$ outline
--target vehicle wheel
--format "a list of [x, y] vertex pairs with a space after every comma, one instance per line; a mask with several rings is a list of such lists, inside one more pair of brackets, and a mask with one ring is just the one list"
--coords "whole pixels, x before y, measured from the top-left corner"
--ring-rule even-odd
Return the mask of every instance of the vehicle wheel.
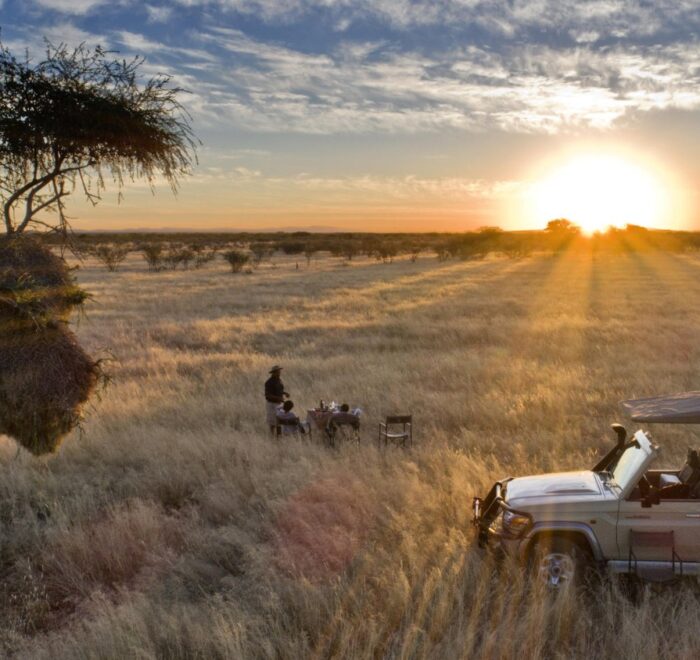
[[565, 588], [569, 585], [582, 584], [590, 572], [592, 562], [589, 554], [580, 545], [569, 539], [555, 537], [539, 540], [531, 553], [530, 568], [532, 578], [551, 589], [558, 589]]

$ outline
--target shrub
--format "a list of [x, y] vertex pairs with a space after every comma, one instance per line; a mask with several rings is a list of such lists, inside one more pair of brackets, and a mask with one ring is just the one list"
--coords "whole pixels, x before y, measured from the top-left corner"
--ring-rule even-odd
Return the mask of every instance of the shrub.
[[196, 253], [192, 248], [188, 247], [184, 247], [179, 250], [179, 261], [183, 266], [184, 270], [188, 270], [190, 264], [196, 257]]
[[305, 245], [303, 242], [295, 241], [282, 241], [278, 243], [278, 248], [283, 252], [288, 255], [294, 255], [303, 253], [305, 250]]
[[304, 249], [304, 253], [307, 263], [307, 267], [309, 267], [312, 259], [314, 255], [318, 250], [313, 245], [307, 244]]
[[171, 247], [164, 252], [162, 259], [163, 263], [165, 267], [171, 270], [175, 270], [181, 262], [181, 249], [178, 247]]
[[341, 247], [341, 253], [348, 261], [352, 260], [354, 256], [360, 255], [360, 247], [355, 241], [351, 240], [347, 240], [342, 242]]
[[98, 245], [93, 251], [93, 255], [107, 268], [109, 272], [115, 272], [124, 261], [129, 253], [129, 248], [125, 246]]
[[388, 242], [384, 243], [383, 242], [377, 244], [374, 249], [374, 253], [377, 259], [382, 261], [384, 263], [391, 263], [398, 252], [398, 250], [396, 246]]
[[149, 271], [156, 272], [162, 269], [163, 265], [163, 245], [159, 243], [150, 243], [142, 246], [141, 251], [148, 265]]
[[218, 253], [217, 248], [213, 248], [207, 251], [198, 251], [195, 256], [194, 267], [196, 269], [200, 269], [205, 265], [213, 261]]
[[264, 259], [270, 257], [274, 253], [274, 249], [267, 243], [263, 242], [255, 242], [250, 244], [249, 248], [253, 256], [253, 264], [255, 268], [260, 265]]
[[224, 259], [230, 266], [233, 273], [240, 272], [246, 264], [248, 264], [251, 256], [239, 250], [234, 249], [224, 252], [222, 255]]

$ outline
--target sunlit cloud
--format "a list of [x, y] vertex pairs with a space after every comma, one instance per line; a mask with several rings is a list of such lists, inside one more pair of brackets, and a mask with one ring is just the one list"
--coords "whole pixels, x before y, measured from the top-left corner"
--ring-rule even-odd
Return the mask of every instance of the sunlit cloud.
[[[289, 194], [333, 197], [402, 200], [409, 204], [418, 199], [494, 201], [513, 193], [518, 178], [527, 177], [525, 147], [520, 148], [521, 169], [504, 172], [493, 162], [484, 176], [450, 145], [447, 158], [429, 160], [425, 152], [427, 140], [459, 141], [479, 143], [485, 161], [494, 161], [486, 145], [489, 141], [532, 145], [625, 138], [638, 130], [653, 138], [658, 128], [669, 130], [678, 115], [692, 132], [700, 116], [700, 17], [695, 0], [660, 0], [652, 4], [631, 0], [247, 0], [150, 0], [144, 4], [127, 0], [0, 0], [3, 4], [3, 42], [15, 51], [43, 54], [42, 35], [56, 43], [102, 45], [124, 57], [145, 56], [141, 72], [146, 76], [167, 75], [188, 93], [179, 97], [204, 143], [192, 186], [219, 179], [249, 198]], [[328, 149], [330, 141], [356, 149], [348, 167]], [[394, 154], [395, 163], [373, 157], [384, 149]], [[679, 128], [674, 128], [676, 144], [685, 140]]]
[[79, 27], [71, 20], [63, 20], [43, 26], [39, 29], [23, 31], [22, 38], [3, 39], [3, 43], [14, 52], [22, 52], [28, 49], [30, 56], [37, 57], [44, 53], [46, 45], [45, 40], [56, 46], [64, 44], [70, 48], [75, 47], [83, 43], [91, 47], [98, 45], [107, 45], [111, 40], [104, 34], [88, 31]]
[[108, 0], [34, 0], [37, 4], [44, 8], [67, 14], [81, 15], [86, 14], [99, 6], [107, 4]]
[[314, 193], [323, 192], [354, 199], [359, 197], [374, 196], [381, 199], [422, 200], [426, 198], [457, 201], [475, 198], [490, 200], [504, 199], [514, 193], [525, 189], [526, 183], [519, 181], [495, 181], [454, 177], [437, 177], [431, 178], [414, 176], [392, 177], [369, 175], [338, 177], [325, 177], [302, 173], [288, 177], [267, 176], [260, 170], [242, 166], [236, 166], [232, 168], [218, 167], [210, 167], [200, 171], [197, 175], [199, 181], [203, 183], [226, 182], [233, 185], [254, 183], [269, 190], [287, 191], [293, 189]]
[[698, 24], [697, 5], [692, 1], [659, 0], [654, 3], [641, 3], [634, 0], [599, 1], [553, 0], [434, 0], [177, 0], [181, 6], [216, 6], [229, 11], [252, 16], [270, 22], [288, 22], [300, 19], [306, 15], [324, 13], [329, 14], [344, 31], [355, 21], [377, 21], [398, 29], [408, 29], [415, 26], [468, 24], [472, 23], [499, 34], [511, 36], [529, 29], [551, 28], [612, 37], [628, 37], [632, 35], [649, 35], [657, 32], [670, 22], [681, 24], [688, 21]]
[[173, 7], [146, 5], [144, 6], [148, 14], [148, 22], [159, 23], [167, 22], [171, 17], [173, 13]]
[[332, 52], [312, 55], [282, 46], [254, 40], [236, 29], [215, 28], [197, 35], [201, 42], [227, 51], [241, 61], [229, 74], [225, 69], [214, 81], [218, 91], [207, 100], [236, 124], [249, 129], [264, 131], [287, 130], [314, 133], [391, 131], [412, 132], [452, 128], [472, 130], [495, 128], [511, 131], [554, 133], [558, 131], [588, 127], [604, 129], [639, 112], [672, 108], [694, 109], [700, 107], [700, 93], [696, 78], [687, 75], [700, 67], [699, 48], [616, 47], [597, 52], [584, 45], [566, 49], [527, 45], [509, 48], [500, 53], [476, 47], [430, 55], [414, 52], [399, 52], [377, 43], [341, 44]]

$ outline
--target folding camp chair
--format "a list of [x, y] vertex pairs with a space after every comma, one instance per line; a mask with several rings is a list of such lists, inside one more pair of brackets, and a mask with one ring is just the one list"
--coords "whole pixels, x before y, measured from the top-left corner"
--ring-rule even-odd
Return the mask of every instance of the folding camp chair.
[[381, 445], [383, 439], [385, 447], [389, 441], [399, 443], [405, 448], [409, 442], [413, 446], [412, 429], [412, 415], [395, 415], [393, 416], [387, 416], [385, 422], [379, 422], [379, 431], [378, 442]]

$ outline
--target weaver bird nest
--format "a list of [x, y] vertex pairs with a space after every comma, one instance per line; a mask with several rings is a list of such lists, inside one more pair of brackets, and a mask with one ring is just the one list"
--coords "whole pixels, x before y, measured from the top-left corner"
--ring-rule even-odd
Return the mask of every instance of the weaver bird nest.
[[71, 271], [63, 259], [35, 240], [27, 237], [0, 237], [0, 433], [11, 436], [33, 454], [39, 455], [55, 451], [64, 437], [79, 424], [83, 405], [94, 390], [101, 377], [100, 365], [86, 354], [67, 325], [70, 312], [88, 297], [74, 282]]

